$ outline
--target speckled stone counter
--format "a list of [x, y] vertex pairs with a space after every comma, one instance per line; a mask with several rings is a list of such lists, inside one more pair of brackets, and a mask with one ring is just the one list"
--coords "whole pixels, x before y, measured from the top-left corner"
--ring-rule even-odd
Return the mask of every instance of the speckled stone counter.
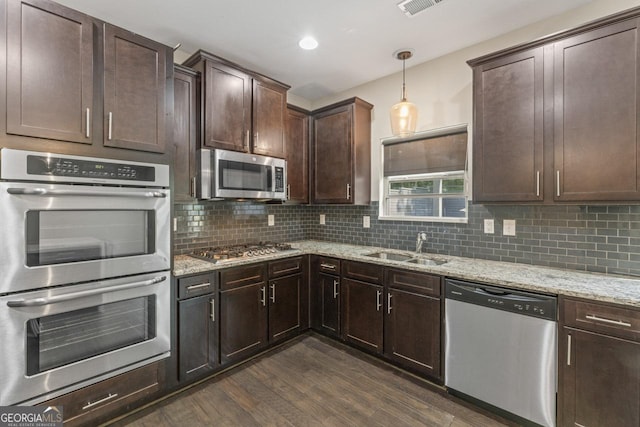
[[215, 264], [184, 255], [176, 256], [174, 260], [174, 275], [178, 277], [213, 270], [305, 254], [312, 254], [373, 263], [405, 269], [432, 273], [444, 276], [545, 293], [571, 296], [640, 307], [640, 280], [622, 277], [509, 263], [450, 256], [422, 254], [423, 257], [446, 261], [440, 265], [420, 265], [399, 261], [394, 261], [368, 257], [367, 254], [383, 251], [404, 254], [408, 252], [374, 247], [349, 245], [331, 242], [313, 241], [292, 242], [293, 250], [252, 258], [226, 261]]

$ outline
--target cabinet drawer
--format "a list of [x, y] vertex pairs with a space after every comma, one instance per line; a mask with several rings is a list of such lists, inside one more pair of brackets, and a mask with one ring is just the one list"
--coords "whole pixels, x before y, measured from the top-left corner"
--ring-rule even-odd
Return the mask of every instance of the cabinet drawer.
[[566, 326], [570, 326], [582, 329], [633, 340], [640, 341], [640, 310], [636, 310], [629, 308], [598, 303], [589, 301], [577, 300], [566, 298], [562, 298], [562, 311], [563, 319], [561, 319]]
[[297, 258], [292, 258], [270, 262], [268, 265], [268, 272], [269, 278], [273, 278], [288, 275], [299, 273], [302, 269], [302, 257], [295, 257]]
[[160, 390], [161, 386], [161, 378], [159, 372], [163, 365], [157, 362], [131, 371], [42, 403], [42, 405], [63, 406], [64, 424], [70, 426], [84, 424], [117, 411], [122, 412], [128, 410], [127, 406]]
[[388, 286], [398, 287], [412, 290], [424, 293], [428, 295], [439, 297], [441, 294], [441, 278], [440, 276], [414, 272], [405, 270], [387, 269], [387, 278], [386, 282]]
[[266, 281], [266, 265], [263, 263], [252, 265], [239, 267], [223, 270], [220, 274], [220, 281], [221, 289], [224, 290], [240, 287], [251, 284], [262, 282]]
[[334, 258], [324, 257], [316, 257], [316, 263], [318, 271], [336, 275], [340, 275], [340, 268], [341, 264], [340, 260]]
[[378, 265], [360, 262], [350, 261], [342, 261], [342, 275], [347, 277], [365, 282], [377, 284], [382, 284], [384, 268]]
[[217, 286], [217, 273], [212, 273], [210, 274], [200, 275], [178, 279], [178, 298], [181, 299], [189, 298], [214, 292]]

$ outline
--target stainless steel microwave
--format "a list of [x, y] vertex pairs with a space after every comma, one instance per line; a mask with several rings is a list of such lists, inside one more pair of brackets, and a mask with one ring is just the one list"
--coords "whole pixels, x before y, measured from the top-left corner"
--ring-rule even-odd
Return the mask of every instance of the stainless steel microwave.
[[200, 162], [199, 172], [198, 199], [276, 199], [285, 200], [287, 196], [287, 182], [286, 161], [282, 159], [246, 153], [217, 149], [201, 149], [199, 158]]

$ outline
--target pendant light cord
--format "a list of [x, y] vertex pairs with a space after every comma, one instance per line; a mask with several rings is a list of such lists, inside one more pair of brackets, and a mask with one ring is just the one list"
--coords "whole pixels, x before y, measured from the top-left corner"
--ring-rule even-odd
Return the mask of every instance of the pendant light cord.
[[406, 96], [405, 77], [405, 64], [406, 60], [404, 59], [402, 60], [403, 64], [403, 76], [402, 95], [402, 102], [405, 102], [406, 100]]

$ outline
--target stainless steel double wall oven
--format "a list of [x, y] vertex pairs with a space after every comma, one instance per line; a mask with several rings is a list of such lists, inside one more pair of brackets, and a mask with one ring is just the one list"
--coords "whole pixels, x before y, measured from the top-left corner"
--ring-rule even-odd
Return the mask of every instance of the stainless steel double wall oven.
[[6, 149], [1, 149], [0, 154], [0, 329], [0, 405], [34, 404], [170, 355], [170, 199], [169, 166]]

